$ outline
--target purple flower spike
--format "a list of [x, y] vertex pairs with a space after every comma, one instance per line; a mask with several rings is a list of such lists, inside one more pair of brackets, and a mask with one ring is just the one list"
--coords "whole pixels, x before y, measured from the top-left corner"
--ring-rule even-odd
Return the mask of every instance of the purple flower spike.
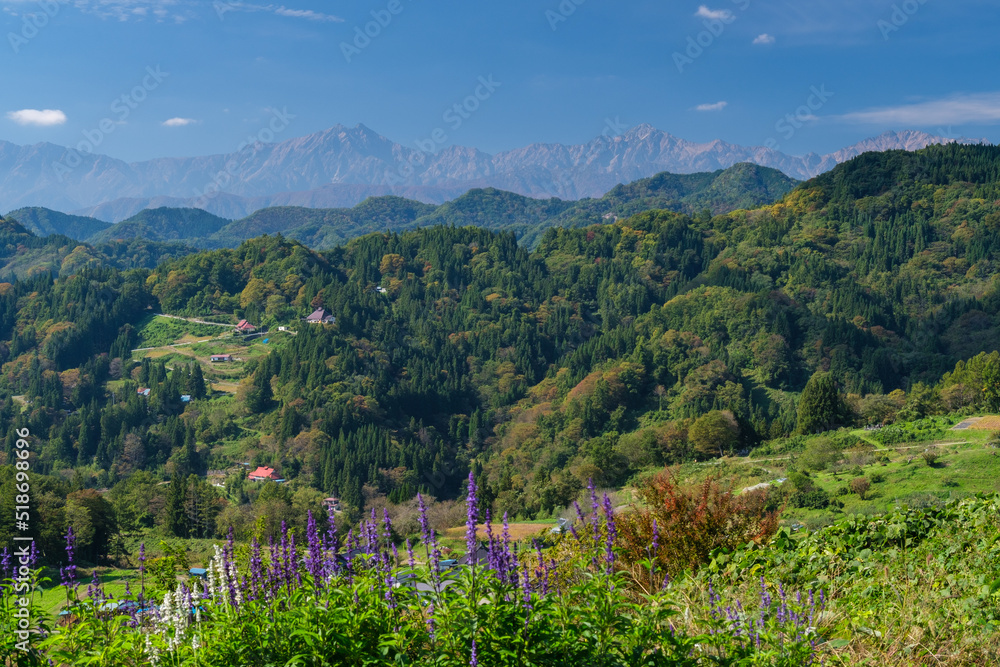
[[421, 528], [421, 537], [424, 544], [429, 544], [430, 540], [430, 530], [429, 521], [427, 515], [427, 508], [422, 495], [418, 493], [418, 503], [420, 515], [419, 518], [419, 524]]
[[478, 550], [477, 528], [479, 515], [478, 511], [477, 488], [474, 476], [470, 471], [468, 483], [467, 512], [466, 554], [470, 564], [474, 567]]
[[315, 519], [310, 510], [307, 515], [307, 529], [308, 549], [306, 559], [306, 567], [313, 581], [313, 585], [318, 587], [321, 583], [323, 579], [323, 548]]
[[608, 495], [604, 493], [603, 501], [605, 517], [607, 528], [605, 557], [609, 572], [612, 571], [615, 559], [614, 550], [617, 534], [612, 503]]
[[76, 540], [72, 526], [68, 526], [66, 536], [65, 534], [66, 545], [65, 549], [67, 556], [67, 566], [61, 570], [62, 574], [62, 583], [64, 587], [76, 589], [76, 567], [74, 563], [75, 542]]
[[470, 667], [478, 667], [478, 662], [476, 642], [475, 638], [473, 638], [471, 646]]

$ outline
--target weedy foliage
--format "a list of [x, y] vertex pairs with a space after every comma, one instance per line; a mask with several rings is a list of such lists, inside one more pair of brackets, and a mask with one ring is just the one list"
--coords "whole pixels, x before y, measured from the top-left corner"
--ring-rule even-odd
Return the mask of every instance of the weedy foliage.
[[[486, 515], [487, 541], [481, 544], [475, 535], [479, 520], [475, 483], [470, 477], [468, 501], [468, 557], [458, 564], [446, 560], [423, 512], [419, 547], [406, 543], [404, 554], [393, 541], [390, 518], [372, 516], [344, 538], [332, 526], [323, 532], [311, 515], [304, 537], [283, 529], [280, 541], [239, 547], [231, 540], [219, 547], [204, 579], [183, 582], [161, 599], [148, 599], [143, 588], [121, 600], [107, 599], [97, 584], [83, 594], [76, 583], [70, 543], [70, 567], [63, 573], [70, 617], [56, 627], [37, 623], [31, 654], [18, 653], [9, 638], [15, 623], [12, 588], [5, 586], [0, 627], [7, 664], [34, 665], [263, 667], [268, 666], [382, 665], [475, 666], [570, 665], [612, 667], [708, 665], [808, 665], [818, 661], [822, 596], [772, 596], [776, 584], [764, 581], [754, 609], [713, 589], [705, 603], [680, 613], [683, 596], [667, 580], [659, 589], [636, 594], [619, 560], [624, 550], [611, 500], [592, 495], [592, 506], [575, 530], [593, 536], [593, 544], [574, 552], [519, 548], [510, 540], [506, 518], [495, 527]], [[648, 567], [655, 571], [664, 543], [657, 531], [645, 549]]]

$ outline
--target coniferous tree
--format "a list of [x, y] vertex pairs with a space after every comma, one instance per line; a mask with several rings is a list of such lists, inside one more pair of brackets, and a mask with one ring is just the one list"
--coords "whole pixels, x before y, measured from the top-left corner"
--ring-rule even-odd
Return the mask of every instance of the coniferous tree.
[[798, 403], [798, 432], [804, 434], [812, 434], [830, 430], [847, 422], [848, 416], [848, 411], [833, 379], [826, 373], [819, 372], [813, 375], [805, 387]]

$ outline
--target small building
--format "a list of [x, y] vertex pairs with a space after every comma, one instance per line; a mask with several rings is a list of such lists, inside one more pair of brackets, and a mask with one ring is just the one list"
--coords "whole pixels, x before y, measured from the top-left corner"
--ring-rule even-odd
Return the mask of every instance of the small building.
[[276, 482], [280, 480], [279, 476], [273, 468], [265, 467], [261, 466], [249, 474], [248, 478], [250, 482], [270, 481], [274, 481]]
[[137, 389], [137, 394], [145, 397], [149, 397], [151, 392], [151, 388], [145, 388], [141, 387]]
[[388, 292], [387, 288], [380, 286], [378, 286], [374, 289], [380, 294], [387, 294]]
[[203, 568], [189, 568], [189, 575], [193, 578], [207, 579], [207, 570]]
[[279, 332], [287, 332], [288, 330], [289, 329], [285, 326], [279, 326], [278, 329]]
[[211, 355], [210, 359], [211, 363], [223, 363], [232, 362], [233, 358], [231, 354], [222, 354], [218, 355]]
[[190, 403], [192, 399], [192, 395], [181, 395], [180, 399], [182, 403]]
[[319, 308], [306, 318], [306, 322], [313, 324], [319, 323], [324, 324], [334, 324], [336, 319], [323, 308]]
[[246, 320], [242, 319], [236, 326], [236, 333], [247, 334], [253, 333], [258, 329]]
[[324, 507], [327, 511], [340, 512], [341, 508], [340, 500], [334, 497], [324, 498], [323, 503]]

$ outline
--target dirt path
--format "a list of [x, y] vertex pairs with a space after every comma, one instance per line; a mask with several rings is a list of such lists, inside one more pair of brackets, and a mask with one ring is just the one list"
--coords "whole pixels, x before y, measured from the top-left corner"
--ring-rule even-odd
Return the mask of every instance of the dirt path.
[[210, 338], [199, 340], [153, 347], [139, 348], [131, 351], [134, 353], [139, 352], [150, 351], [160, 349], [167, 349], [194, 345], [219, 340], [226, 337], [222, 336]]
[[[928, 443], [898, 447], [877, 447], [871, 451], [878, 452], [882, 452], [902, 450], [923, 449], [931, 447], [943, 447], [962, 444], [970, 444], [966, 441], [954, 441], [956, 442]], [[789, 460], [792, 456], [787, 456], [760, 458], [756, 459], [748, 457], [737, 458], [726, 462], [733, 463], [754, 463], [772, 461]], [[719, 465], [719, 462], [712, 462], [711, 465]]]
[[198, 319], [171, 315], [159, 313], [154, 313], [154, 316], [185, 321], [199, 324], [217, 326], [233, 329], [235, 325], [229, 324], [223, 324], [216, 322], [211, 322]]

